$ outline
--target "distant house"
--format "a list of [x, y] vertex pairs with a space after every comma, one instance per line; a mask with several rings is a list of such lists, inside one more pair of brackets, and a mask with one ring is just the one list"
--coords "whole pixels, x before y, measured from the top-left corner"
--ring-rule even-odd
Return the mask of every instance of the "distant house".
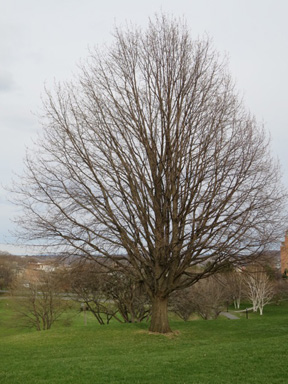
[[29, 286], [29, 282], [30, 283], [37, 281], [41, 275], [41, 274], [54, 272], [57, 268], [57, 266], [50, 261], [50, 262], [34, 260], [33, 261], [29, 261], [24, 267], [21, 272], [21, 276], [22, 280], [24, 280], [26, 285]]
[[56, 268], [55, 265], [50, 264], [46, 264], [38, 263], [38, 269], [45, 272], [54, 272]]

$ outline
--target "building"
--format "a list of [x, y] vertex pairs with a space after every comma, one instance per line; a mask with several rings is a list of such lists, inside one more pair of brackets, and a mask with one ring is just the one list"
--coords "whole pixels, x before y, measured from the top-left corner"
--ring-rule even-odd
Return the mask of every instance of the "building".
[[288, 231], [286, 231], [285, 238], [283, 242], [282, 241], [280, 249], [281, 265], [281, 274], [288, 273]]

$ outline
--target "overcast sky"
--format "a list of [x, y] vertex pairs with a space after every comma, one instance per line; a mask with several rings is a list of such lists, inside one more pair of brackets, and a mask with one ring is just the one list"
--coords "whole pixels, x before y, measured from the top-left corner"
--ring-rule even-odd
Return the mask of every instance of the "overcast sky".
[[[40, 108], [44, 87], [53, 88], [54, 81], [70, 80], [77, 71], [77, 63], [87, 56], [89, 47], [100, 46], [113, 40], [111, 34], [115, 26], [124, 26], [127, 21], [145, 27], [149, 17], [161, 12], [185, 18], [194, 38], [207, 33], [213, 40], [215, 48], [224, 55], [228, 56], [231, 74], [236, 81], [238, 90], [243, 94], [246, 105], [256, 117], [259, 122], [263, 122], [271, 135], [273, 155], [279, 158], [282, 167], [284, 184], [288, 187], [288, 24], [288, 0], [146, 0], [142, 1], [128, 0], [112, 0], [108, 1], [88, 0], [0, 0], [0, 171], [1, 185], [9, 185], [14, 173], [21, 174], [26, 147], [31, 147], [33, 139], [41, 127], [35, 115]], [[24, 251], [7, 244], [15, 244], [15, 239], [9, 234], [13, 227], [11, 220], [17, 211], [8, 201], [7, 193], [0, 185], [0, 249], [18, 253]]]

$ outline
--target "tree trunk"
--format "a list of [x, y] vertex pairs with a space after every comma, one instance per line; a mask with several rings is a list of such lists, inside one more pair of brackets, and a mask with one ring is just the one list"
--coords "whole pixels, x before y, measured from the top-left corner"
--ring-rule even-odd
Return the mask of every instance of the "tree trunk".
[[153, 332], [162, 333], [167, 333], [171, 332], [171, 329], [169, 325], [168, 318], [168, 297], [164, 298], [155, 296], [152, 302], [152, 309], [151, 322], [150, 326], [149, 331]]
[[259, 309], [260, 315], [263, 315], [263, 306], [259, 306]]

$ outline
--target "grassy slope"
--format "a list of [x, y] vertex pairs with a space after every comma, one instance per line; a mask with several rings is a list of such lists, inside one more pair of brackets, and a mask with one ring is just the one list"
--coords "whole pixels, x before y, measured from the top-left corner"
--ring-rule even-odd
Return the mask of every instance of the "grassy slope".
[[4, 300], [0, 300], [0, 383], [110, 383], [174, 383], [250, 383], [287, 383], [286, 370], [288, 334], [288, 305], [265, 308], [263, 317], [251, 315], [249, 321], [243, 316], [240, 320], [219, 319], [214, 321], [171, 322], [173, 328], [180, 333], [171, 337], [147, 334], [147, 324], [122, 324], [115, 323], [108, 326], [100, 326], [90, 317], [85, 328], [82, 317], [76, 318], [70, 327], [57, 326], [46, 332], [22, 330], [8, 326], [9, 314]]

